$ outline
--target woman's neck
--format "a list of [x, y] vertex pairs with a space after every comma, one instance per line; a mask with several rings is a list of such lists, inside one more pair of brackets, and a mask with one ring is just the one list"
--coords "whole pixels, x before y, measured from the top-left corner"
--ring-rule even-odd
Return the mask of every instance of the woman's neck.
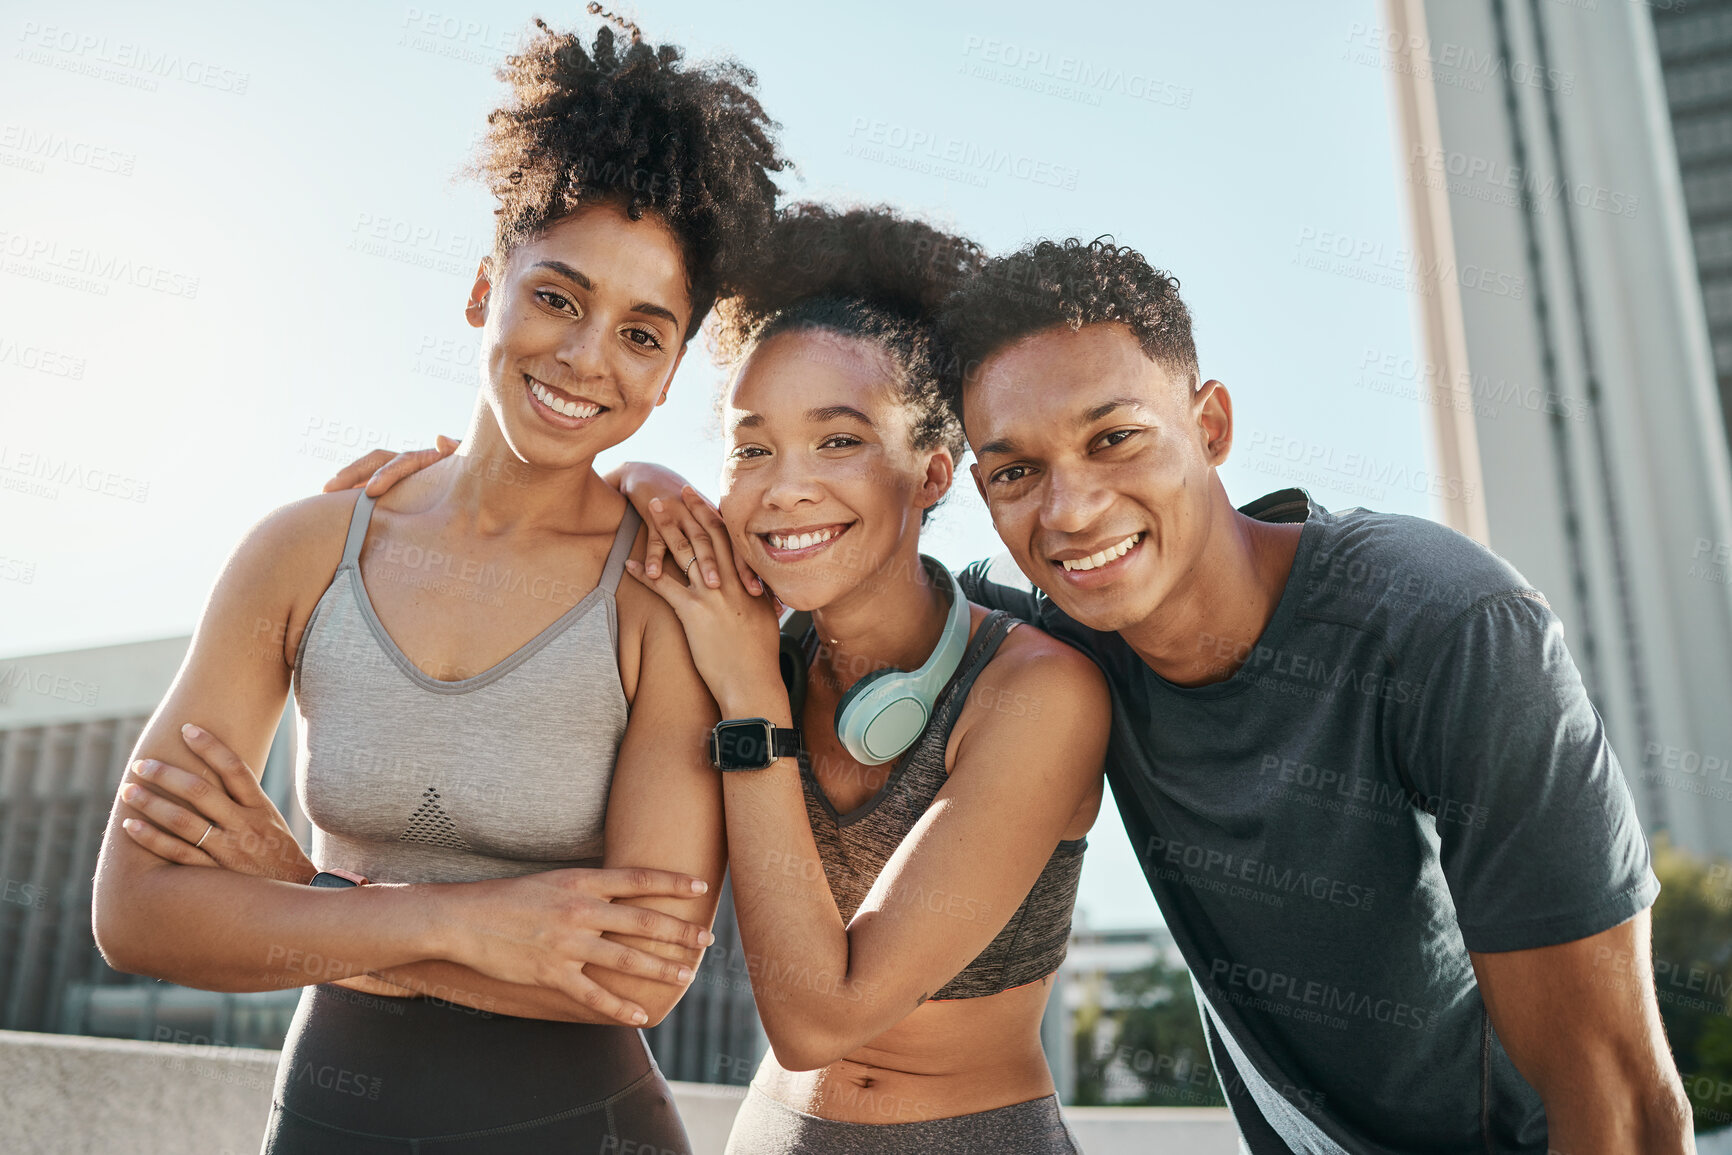
[[840, 694], [872, 671], [890, 667], [912, 670], [925, 663], [936, 647], [950, 612], [949, 601], [925, 569], [913, 544], [899, 551], [842, 598], [812, 611], [814, 627], [820, 646], [816, 669]]
[[580, 532], [586, 513], [596, 510], [598, 501], [611, 505], [622, 499], [595, 473], [592, 457], [557, 468], [537, 467], [524, 462], [509, 446], [485, 398], [479, 398], [460, 449], [437, 470], [428, 471], [438, 476], [432, 500], [475, 534], [486, 537], [519, 530], [539, 528]]

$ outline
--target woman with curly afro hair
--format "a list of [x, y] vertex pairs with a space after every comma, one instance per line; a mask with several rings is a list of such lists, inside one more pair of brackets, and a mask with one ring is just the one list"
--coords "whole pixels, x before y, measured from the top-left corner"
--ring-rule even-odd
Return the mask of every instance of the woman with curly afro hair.
[[[265, 1152], [688, 1152], [686, 1136], [638, 1026], [659, 1021], [683, 994], [710, 934], [725, 859], [720, 785], [703, 752], [716, 716], [674, 613], [647, 589], [619, 577], [647, 538], [637, 514], [593, 469], [595, 455], [628, 439], [665, 398], [685, 348], [718, 297], [734, 287], [772, 218], [781, 157], [749, 72], [730, 62], [695, 68], [619, 20], [586, 41], [541, 24], [501, 71], [512, 98], [493, 114], [475, 171], [498, 198], [496, 238], [463, 307], [481, 336], [481, 383], [464, 447], [384, 497], [335, 491], [277, 509], [236, 547], [212, 593], [179, 676], [137, 743], [105, 836], [94, 901], [97, 941], [115, 968], [222, 992], [304, 988], [280, 1062]], [[298, 715], [296, 792], [315, 829], [309, 859], [257, 782], [291, 687]]]
[[[939, 306], [981, 261], [975, 245], [885, 210], [838, 211], [804, 204], [785, 211], [756, 265], [717, 312], [716, 346], [735, 367], [721, 401], [724, 453], [719, 510], [659, 467], [626, 466], [621, 486], [667, 544], [627, 570], [678, 612], [697, 667], [721, 708], [716, 751], [723, 777], [730, 869], [744, 951], [767, 962], [753, 973], [753, 991], [771, 1047], [735, 1120], [730, 1155], [1013, 1151], [1035, 1155], [1075, 1153], [1040, 1042], [1040, 1023], [1068, 938], [1084, 848], [1100, 803], [1109, 704], [1101, 675], [1081, 654], [1007, 615], [970, 604], [942, 565], [918, 552], [922, 523], [948, 490], [965, 443], [939, 387], [950, 353], [934, 326]], [[782, 645], [765, 584], [791, 613]], [[798, 740], [762, 749], [765, 726], [797, 732]], [[697, 565], [703, 577], [687, 584], [677, 572]]]

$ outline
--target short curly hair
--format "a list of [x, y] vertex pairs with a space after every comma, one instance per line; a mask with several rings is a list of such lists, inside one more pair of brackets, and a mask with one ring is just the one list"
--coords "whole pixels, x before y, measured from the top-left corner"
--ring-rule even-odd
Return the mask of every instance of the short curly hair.
[[710, 331], [714, 350], [723, 363], [737, 365], [761, 343], [790, 330], [815, 330], [864, 339], [884, 351], [893, 366], [899, 401], [911, 411], [911, 442], [916, 451], [943, 446], [959, 461], [967, 449], [957, 410], [949, 404], [940, 385], [941, 367], [951, 359], [937, 330], [938, 309], [984, 262], [976, 243], [884, 207], [840, 209], [808, 202], [785, 207], [731, 296], [718, 303]]
[[1150, 265], [1140, 253], [1104, 235], [1091, 242], [1041, 240], [1007, 256], [990, 259], [945, 303], [939, 327], [951, 355], [941, 379], [949, 403], [960, 413], [963, 387], [974, 380], [984, 362], [997, 352], [1031, 334], [1062, 324], [1074, 331], [1088, 324], [1119, 322], [1129, 326], [1145, 354], [1194, 389], [1200, 376], [1189, 311], [1179, 294], [1179, 279]]
[[684, 338], [689, 341], [773, 219], [778, 190], [770, 174], [790, 167], [775, 138], [777, 127], [754, 96], [755, 75], [731, 59], [695, 68], [683, 66], [681, 48], [646, 44], [638, 27], [591, 4], [588, 8], [622, 30], [628, 43], [620, 45], [613, 27], [601, 26], [589, 50], [576, 33], [555, 31], [539, 18], [521, 51], [507, 58], [497, 74], [512, 89], [508, 103], [489, 114], [487, 133], [468, 172], [482, 180], [498, 200], [492, 259], [497, 263], [559, 219], [594, 203], [617, 202], [637, 221], [647, 209], [663, 219], [682, 246], [693, 313]]

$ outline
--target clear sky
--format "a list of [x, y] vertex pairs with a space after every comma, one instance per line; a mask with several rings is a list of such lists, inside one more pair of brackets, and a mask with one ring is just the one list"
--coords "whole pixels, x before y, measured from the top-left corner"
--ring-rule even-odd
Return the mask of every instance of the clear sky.
[[[461, 310], [492, 219], [482, 190], [456, 178], [502, 89], [492, 71], [533, 17], [593, 27], [579, 3], [100, 3], [3, 0], [0, 16], [0, 657], [189, 633], [227, 550], [267, 510], [315, 490], [339, 466], [373, 446], [417, 447], [463, 430], [475, 396], [474, 339]], [[1113, 234], [1178, 275], [1193, 313], [1203, 371], [1232, 389], [1239, 434], [1224, 482], [1237, 503], [1288, 484], [1306, 484], [1321, 503], [1434, 515], [1422, 484], [1368, 483], [1358, 463], [1372, 460], [1424, 478], [1427, 414], [1401, 387], [1412, 382], [1413, 300], [1381, 276], [1408, 246], [1386, 72], [1352, 47], [1379, 18], [1374, 0], [971, 4], [666, 1], [619, 8], [696, 58], [728, 53], [752, 67], [799, 172], [783, 183], [790, 197], [902, 205], [1003, 251], [1040, 236]], [[711, 403], [720, 375], [695, 348], [665, 405], [626, 450], [677, 467], [713, 496], [719, 460]], [[1159, 921], [1110, 806], [1092, 836], [1080, 907], [1096, 926]], [[957, 565], [1000, 549], [970, 486], [962, 486], [928, 531], [927, 551]], [[1312, 268], [1331, 245], [1362, 255]]]

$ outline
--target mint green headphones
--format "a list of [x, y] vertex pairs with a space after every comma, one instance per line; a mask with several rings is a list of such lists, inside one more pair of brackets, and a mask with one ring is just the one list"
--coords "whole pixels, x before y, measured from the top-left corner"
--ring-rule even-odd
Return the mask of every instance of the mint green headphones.
[[[944, 628], [933, 654], [914, 672], [891, 668], [874, 671], [858, 680], [839, 701], [835, 714], [835, 732], [849, 754], [864, 765], [878, 765], [891, 761], [911, 746], [927, 726], [934, 701], [955, 672], [966, 649], [970, 624], [969, 604], [947, 569], [934, 559], [921, 554], [923, 566], [950, 592], [950, 607]], [[810, 614], [790, 613], [783, 621], [783, 670], [793, 696], [796, 719], [802, 704], [807, 661], [800, 641], [810, 621]]]

